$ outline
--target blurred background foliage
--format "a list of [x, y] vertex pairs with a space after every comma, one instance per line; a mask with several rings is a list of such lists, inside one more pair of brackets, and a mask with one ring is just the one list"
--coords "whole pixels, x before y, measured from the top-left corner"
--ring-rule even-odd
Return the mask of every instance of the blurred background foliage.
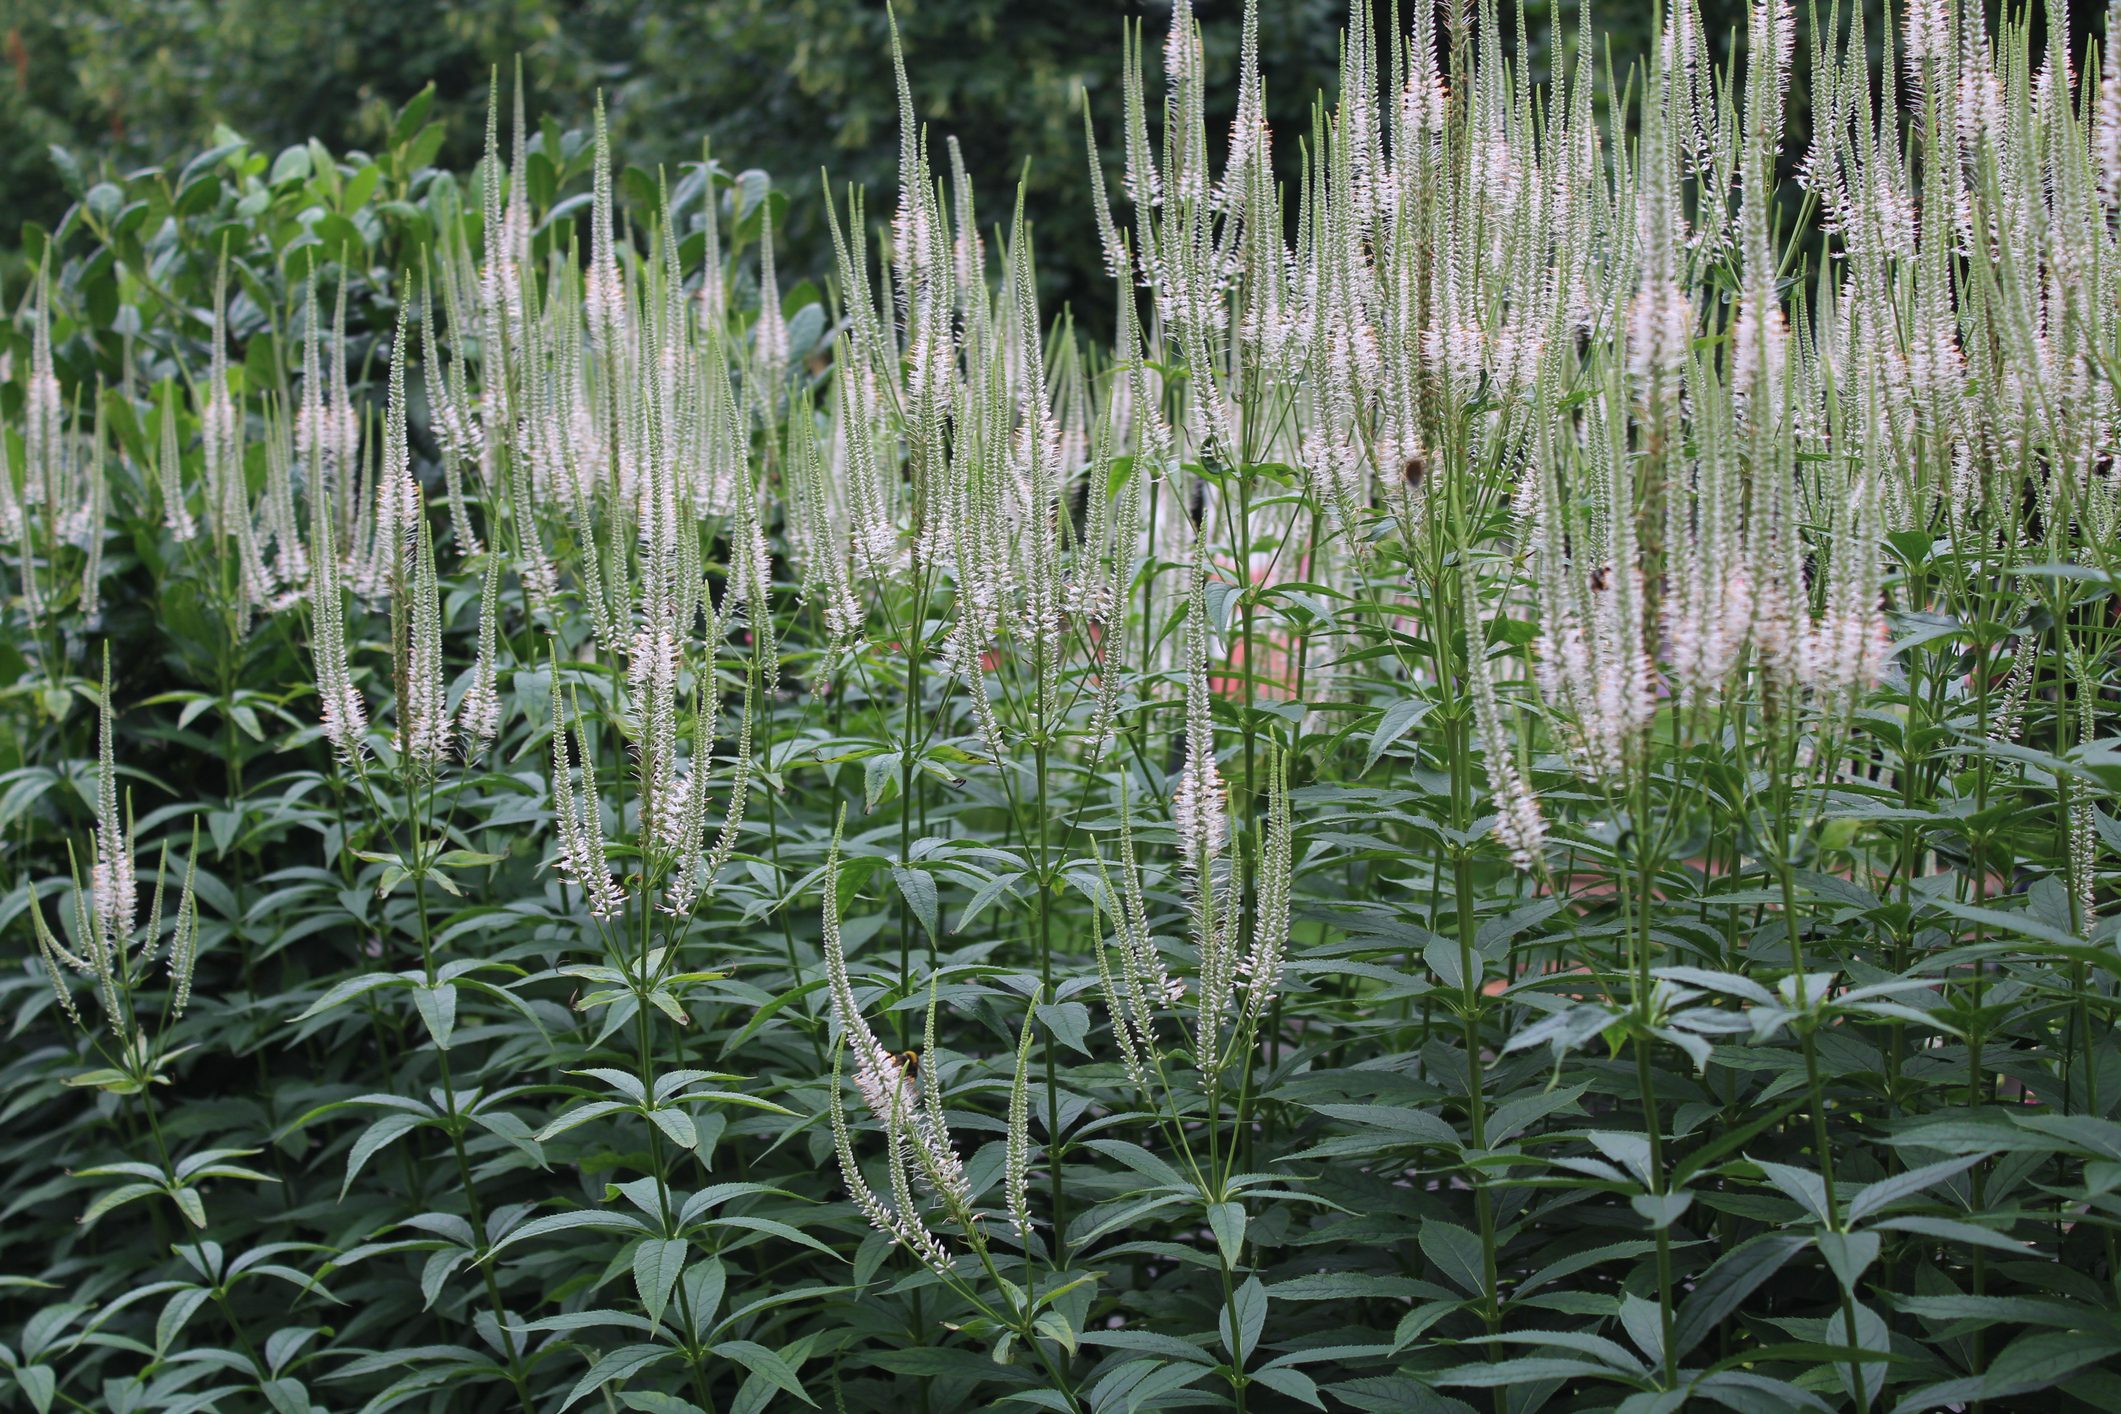
[[[457, 0], [364, 4], [335, 0], [0, 0], [1, 79], [0, 184], [8, 245], [24, 220], [53, 228], [76, 195], [72, 183], [187, 157], [234, 133], [267, 155], [314, 137], [335, 153], [382, 147], [395, 111], [430, 82], [445, 139], [436, 165], [467, 172], [479, 154], [490, 70], [522, 57], [532, 115], [549, 114], [566, 127], [587, 126], [597, 92], [605, 94], [619, 160], [652, 171], [698, 158], [703, 138], [730, 168], [764, 167], [794, 198], [781, 239], [786, 269], [817, 274], [830, 263], [816, 174], [886, 192], [893, 186], [897, 122], [883, 0]], [[940, 164], [944, 136], [957, 137], [991, 223], [1004, 220], [1017, 175], [1024, 173], [1049, 297], [1101, 328], [1109, 298], [1082, 195], [1081, 95], [1088, 92], [1107, 157], [1117, 158], [1121, 25], [1141, 19], [1154, 46], [1168, 26], [1169, 0], [899, 0], [896, 8], [918, 101]], [[1313, 94], [1335, 91], [1345, 0], [1272, 0], [1262, 6], [1262, 49], [1286, 175], [1295, 179]], [[1197, 0], [1222, 117], [1233, 104], [1241, 0]], [[1599, 19], [1617, 49], [1638, 50], [1652, 13], [1646, 5], [1607, 5]], [[12, 305], [23, 288], [19, 255], [12, 269], [0, 257], [0, 291]], [[1543, 52], [1547, 3], [1528, 10], [1528, 27]], [[52, 159], [54, 144], [75, 156], [79, 179]], [[1392, 25], [1390, 0], [1377, 0], [1379, 27]]]
[[[236, 135], [267, 155], [314, 138], [332, 152], [372, 152], [386, 143], [393, 114], [431, 82], [443, 139], [435, 165], [467, 173], [479, 155], [490, 72], [522, 59], [532, 113], [586, 129], [598, 92], [606, 97], [618, 159], [650, 172], [698, 159], [703, 139], [728, 169], [763, 168], [794, 198], [779, 236], [788, 270], [817, 275], [830, 266], [817, 174], [884, 193], [894, 185], [896, 114], [885, 0], [255, 0], [0, 0], [0, 210], [0, 297], [13, 306], [24, 291], [19, 224], [52, 226], [96, 177], [183, 159]], [[1153, 45], [1168, 28], [1169, 0], [901, 0], [895, 5], [917, 98], [941, 166], [945, 136], [958, 139], [991, 223], [1003, 220], [1019, 174], [1038, 235], [1044, 297], [1095, 332], [1110, 321], [1095, 236], [1082, 204], [1081, 97], [1089, 94], [1107, 159], [1117, 158], [1121, 25], [1141, 20]], [[1293, 182], [1314, 94], [1335, 92], [1345, 0], [1264, 0], [1261, 18], [1269, 107], [1283, 141], [1277, 159]], [[1210, 48], [1211, 119], [1232, 108], [1242, 0], [1194, 0]], [[1599, 5], [1596, 18], [1616, 76], [1643, 52], [1655, 17], [1652, 3]], [[1539, 69], [1551, 63], [1552, 0], [1528, 0], [1525, 25]], [[1744, 21], [1746, 0], [1712, 0], [1703, 7], [1720, 53]], [[2066, 0], [2077, 36], [2096, 32], [2105, 0]], [[1884, 0], [1864, 0], [1873, 41], [1890, 27]], [[1371, 0], [1380, 33], [1396, 32], [1395, 0]], [[1558, 6], [1563, 47], [1574, 41], [1578, 7]], [[1804, 136], [1804, 94], [1793, 94], [1792, 138]]]

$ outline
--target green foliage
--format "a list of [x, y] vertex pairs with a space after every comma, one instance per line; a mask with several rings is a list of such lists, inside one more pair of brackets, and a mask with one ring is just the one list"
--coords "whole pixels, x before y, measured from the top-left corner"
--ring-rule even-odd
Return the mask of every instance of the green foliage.
[[[397, 105], [433, 83], [445, 165], [462, 172], [477, 158], [488, 72], [518, 60], [548, 111], [583, 116], [602, 91], [620, 150], [645, 173], [697, 159], [703, 130], [717, 147], [779, 174], [807, 198], [819, 172], [879, 191], [891, 181], [894, 120], [884, 6], [853, 0], [732, 0], [706, 5], [603, 0], [488, 0], [442, 7], [419, 23], [403, 9], [318, 0], [64, 0], [23, 15], [16, 31], [25, 83], [0, 86], [0, 125], [23, 138], [0, 154], [0, 207], [49, 226], [74, 196], [46, 151], [57, 144], [88, 174], [183, 158], [229, 130], [268, 152], [315, 137], [334, 151], [380, 147]], [[1029, 164], [1028, 208], [1042, 228], [1041, 265], [1047, 299], [1071, 301], [1095, 327], [1106, 317], [1093, 236], [1069, 219], [1081, 186], [1080, 101], [1109, 102], [1119, 87], [1118, 32], [1141, 8], [1122, 4], [1008, 5], [999, 0], [908, 0], [896, 10], [935, 136], [955, 135], [982, 190], [1007, 190]], [[1293, 132], [1305, 125], [1312, 93], [1332, 84], [1338, 59], [1332, 23], [1344, 6], [1323, 0], [1269, 6], [1264, 41], [1275, 62], [1274, 116]], [[787, 235], [798, 263], [821, 267], [831, 256], [815, 201], [798, 202]], [[1237, 44], [1236, 6], [1200, 6], [1219, 75], [1230, 72]], [[1642, 52], [1648, 11], [1602, 17], [1621, 56]], [[1227, 123], [1235, 87], [1217, 79], [1216, 119]], [[1529, 25], [1543, 42], [1547, 12], [1535, 6]], [[1299, 176], [1292, 145], [1283, 175]], [[1169, 5], [1147, 11], [1156, 26]]]
[[[896, 198], [839, 202], [729, 159], [613, 164], [606, 130], [506, 122], [469, 158], [435, 89], [364, 117], [360, 144], [219, 142], [159, 167], [83, 167], [19, 254], [32, 276], [0, 343], [0, 988], [0, 1408], [151, 1410], [1535, 1410], [2081, 1408], [2113, 1399], [2121, 1338], [2115, 683], [2121, 67], [2044, 88], [2023, 30], [1997, 39], [1996, 139], [1965, 134], [1936, 51], [1873, 142], [1864, 31], [1827, 33], [1808, 62], [1825, 149], [1806, 175], [1838, 221], [1779, 202], [1774, 7], [1727, 78], [1655, 68], [1616, 96], [1582, 50], [1554, 95], [1514, 87], [1492, 8], [1457, 34], [1341, 38], [1292, 9], [1296, 72], [1345, 53], [1350, 93], [1318, 117], [1311, 185], [1286, 196], [1256, 145], [1210, 177], [1205, 75], [1245, 51], [1180, 32], [1163, 91], [1108, 55], [1091, 94], [1099, 134], [1150, 203], [1057, 201], [1035, 244], [1121, 265], [1109, 344], [1044, 304], [1028, 212], [1088, 177], [1065, 50], [1078, 15], [907, 5], [909, 100], [937, 85], [992, 152], [1065, 147], [1067, 176], [975, 213], [940, 140], [900, 150]], [[896, 125], [885, 20], [806, 1], [634, 12], [641, 50], [614, 87], [620, 132], [678, 124], [695, 48], [771, 52], [865, 149]], [[1425, 55], [1447, 75], [1386, 124], [1363, 104]], [[467, 11], [466, 53], [545, 12]], [[946, 21], [1009, 55], [927, 61]], [[1032, 92], [1021, 126], [978, 119]]]

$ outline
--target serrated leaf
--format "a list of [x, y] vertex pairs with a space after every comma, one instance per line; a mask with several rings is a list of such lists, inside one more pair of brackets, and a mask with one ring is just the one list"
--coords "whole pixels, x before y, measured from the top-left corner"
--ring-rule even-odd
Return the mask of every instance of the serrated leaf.
[[1082, 1003], [1068, 1002], [1056, 1004], [1041, 1004], [1036, 1010], [1039, 1019], [1055, 1038], [1071, 1049], [1087, 1056], [1091, 1053], [1086, 1039], [1091, 1018], [1088, 1009]]
[[1320, 1410], [1328, 1408], [1319, 1394], [1317, 1385], [1308, 1374], [1292, 1368], [1282, 1367], [1259, 1370], [1251, 1376], [1254, 1381], [1278, 1393]]
[[698, 1132], [693, 1118], [683, 1110], [667, 1107], [659, 1107], [649, 1111], [649, 1118], [673, 1143], [685, 1150], [692, 1150], [698, 1146]]
[[648, 1239], [637, 1246], [633, 1261], [633, 1273], [637, 1291], [652, 1325], [659, 1323], [672, 1291], [683, 1271], [689, 1254], [689, 1243], [679, 1239]]
[[451, 983], [441, 983], [434, 986], [417, 985], [413, 991], [415, 1005], [435, 1045], [442, 1050], [448, 1050], [455, 1023], [457, 1000], [457, 988]]
[[1808, 1245], [1808, 1239], [1798, 1234], [1772, 1233], [1755, 1237], [1728, 1252], [1711, 1265], [1679, 1307], [1673, 1356], [1682, 1358], [1714, 1331], [1717, 1325], [1794, 1256]]
[[636, 1344], [621, 1347], [600, 1357], [574, 1386], [561, 1405], [562, 1410], [570, 1408], [588, 1395], [616, 1381], [627, 1378], [663, 1361], [677, 1352], [667, 1347]]
[[1691, 1207], [1693, 1200], [1691, 1193], [1680, 1191], [1664, 1194], [1638, 1193], [1629, 1200], [1637, 1214], [1643, 1217], [1653, 1231], [1666, 1230]]
[[57, 1383], [56, 1374], [50, 1367], [39, 1364], [17, 1365], [12, 1372], [14, 1380], [38, 1414], [48, 1414], [56, 1394]]
[[1269, 1298], [1257, 1276], [1249, 1277], [1235, 1289], [1219, 1317], [1218, 1332], [1224, 1348], [1239, 1368], [1244, 1366], [1257, 1345], [1266, 1320]]
[[373, 1155], [422, 1123], [421, 1116], [405, 1114], [388, 1114], [370, 1124], [355, 1141], [350, 1150], [340, 1195], [343, 1202], [355, 1178]]
[[933, 940], [939, 933], [939, 911], [937, 887], [934, 877], [923, 870], [895, 864], [891, 868], [893, 879], [914, 916]]
[[1387, 706], [1371, 736], [1363, 768], [1365, 773], [1374, 768], [1381, 756], [1417, 725], [1430, 709], [1431, 703], [1427, 698], [1403, 697]]
[[1209, 1224], [1215, 1236], [1225, 1266], [1234, 1269], [1239, 1265], [1247, 1224], [1246, 1211], [1241, 1203], [1227, 1202], [1211, 1205], [1208, 1210]]
[[800, 1399], [804, 1403], [816, 1408], [816, 1402], [803, 1387], [795, 1372], [778, 1353], [753, 1341], [738, 1340], [719, 1343], [713, 1347], [713, 1353], [723, 1358], [733, 1360], [780, 1391]]
[[1485, 1294], [1484, 1260], [1479, 1236], [1466, 1229], [1438, 1218], [1423, 1221], [1418, 1234], [1418, 1243], [1424, 1255], [1451, 1281], [1470, 1296], [1480, 1297]]
[[1817, 1235], [1813, 1241], [1846, 1293], [1853, 1294], [1864, 1272], [1879, 1256], [1882, 1240], [1875, 1232], [1825, 1232]]

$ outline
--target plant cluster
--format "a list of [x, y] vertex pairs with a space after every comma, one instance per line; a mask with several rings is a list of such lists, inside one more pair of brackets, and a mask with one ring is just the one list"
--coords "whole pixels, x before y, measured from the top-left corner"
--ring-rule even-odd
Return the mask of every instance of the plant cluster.
[[[1251, 6], [1227, 142], [1211, 138], [1201, 31], [1182, 0], [1161, 43], [1130, 25], [1115, 112], [1085, 106], [1088, 223], [1113, 279], [1109, 346], [1043, 307], [1023, 200], [985, 226], [959, 145], [924, 128], [898, 48], [899, 182], [887, 220], [859, 190], [821, 192], [835, 269], [784, 290], [774, 240], [791, 200], [758, 171], [614, 172], [607, 136], [490, 112], [485, 160], [457, 181], [416, 99], [378, 154], [230, 147], [94, 188], [27, 256], [37, 274], [0, 349], [8, 767], [0, 782], [8, 936], [2, 1399], [33, 1410], [856, 1409], [1897, 1410], [2095, 1407], [2121, 1394], [2121, 1045], [2117, 1045], [2115, 595], [2121, 588], [2121, 58], [2034, 16], [1919, 0], [1890, 28], [1759, 0], [1728, 67], [1680, 0], [1643, 63], [1616, 77], [1585, 11], [1544, 77], [1498, 6], [1410, 7], [1402, 34], [1351, 7], [1338, 98], [1317, 103], [1294, 186], [1279, 181]], [[1810, 143], [1785, 152], [1784, 108], [1802, 69]]]

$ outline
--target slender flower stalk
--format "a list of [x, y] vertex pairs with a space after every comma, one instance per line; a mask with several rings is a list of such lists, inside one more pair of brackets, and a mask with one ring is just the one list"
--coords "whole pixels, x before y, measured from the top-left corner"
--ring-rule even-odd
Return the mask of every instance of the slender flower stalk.
[[[551, 797], [557, 837], [556, 872], [581, 889], [591, 917], [607, 921], [618, 917], [625, 907], [626, 893], [610, 873], [602, 816], [602, 801], [578, 704], [572, 707], [574, 746], [562, 710], [562, 693], [556, 663], [552, 672], [552, 740]], [[579, 750], [580, 786], [575, 783], [575, 754]]]

